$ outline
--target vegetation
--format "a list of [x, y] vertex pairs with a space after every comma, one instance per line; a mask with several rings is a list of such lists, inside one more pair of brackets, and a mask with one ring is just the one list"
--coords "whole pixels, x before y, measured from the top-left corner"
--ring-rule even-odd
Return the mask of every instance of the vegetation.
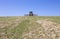
[[[52, 15], [51, 17], [46, 16], [45, 18], [44, 16], [26, 16], [26, 17], [0, 17], [0, 39], [59, 39], [60, 36], [59, 35], [60, 35], [60, 30], [59, 29], [60, 29], [60, 17], [59, 16], [53, 17]], [[46, 27], [46, 26], [49, 26], [49, 27]], [[55, 28], [55, 26], [58, 28]], [[54, 37], [53, 35], [55, 35]], [[56, 31], [56, 30], [58, 30]], [[44, 25], [45, 24], [45, 25]], [[44, 27], [45, 26], [45, 27]], [[52, 26], [52, 27], [51, 27]], [[52, 33], [53, 32], [53, 33]], [[53, 35], [52, 34], [53, 34]]]

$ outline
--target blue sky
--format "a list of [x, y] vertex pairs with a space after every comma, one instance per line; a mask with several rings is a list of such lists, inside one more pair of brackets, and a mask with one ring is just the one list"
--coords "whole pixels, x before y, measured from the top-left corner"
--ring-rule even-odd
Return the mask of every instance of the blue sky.
[[38, 14], [40, 16], [60, 16], [60, 0], [0, 0], [0, 16], [24, 16], [24, 14], [28, 14], [30, 12], [28, 11], [33, 11], [35, 13], [33, 14]]

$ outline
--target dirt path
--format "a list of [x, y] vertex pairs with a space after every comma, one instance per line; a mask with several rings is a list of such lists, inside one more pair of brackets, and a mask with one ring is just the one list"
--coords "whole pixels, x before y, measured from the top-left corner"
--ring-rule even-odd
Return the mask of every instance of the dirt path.
[[45, 32], [47, 35], [49, 39], [60, 39], [60, 24], [58, 24], [54, 22], [47, 20], [38, 20], [37, 23], [38, 23], [44, 28]]

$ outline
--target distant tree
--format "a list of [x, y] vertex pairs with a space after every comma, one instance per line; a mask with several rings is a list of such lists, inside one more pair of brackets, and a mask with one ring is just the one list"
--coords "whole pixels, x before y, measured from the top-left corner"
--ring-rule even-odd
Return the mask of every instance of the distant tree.
[[33, 12], [31, 10], [29, 13], [29, 16], [33, 16]]

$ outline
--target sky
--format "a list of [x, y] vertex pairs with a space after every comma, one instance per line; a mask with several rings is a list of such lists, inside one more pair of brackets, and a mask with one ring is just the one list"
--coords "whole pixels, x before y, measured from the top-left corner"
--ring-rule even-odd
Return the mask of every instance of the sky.
[[0, 0], [0, 16], [24, 16], [24, 14], [29, 14], [29, 11], [33, 11], [34, 14], [38, 14], [38, 16], [60, 16], [60, 0]]

